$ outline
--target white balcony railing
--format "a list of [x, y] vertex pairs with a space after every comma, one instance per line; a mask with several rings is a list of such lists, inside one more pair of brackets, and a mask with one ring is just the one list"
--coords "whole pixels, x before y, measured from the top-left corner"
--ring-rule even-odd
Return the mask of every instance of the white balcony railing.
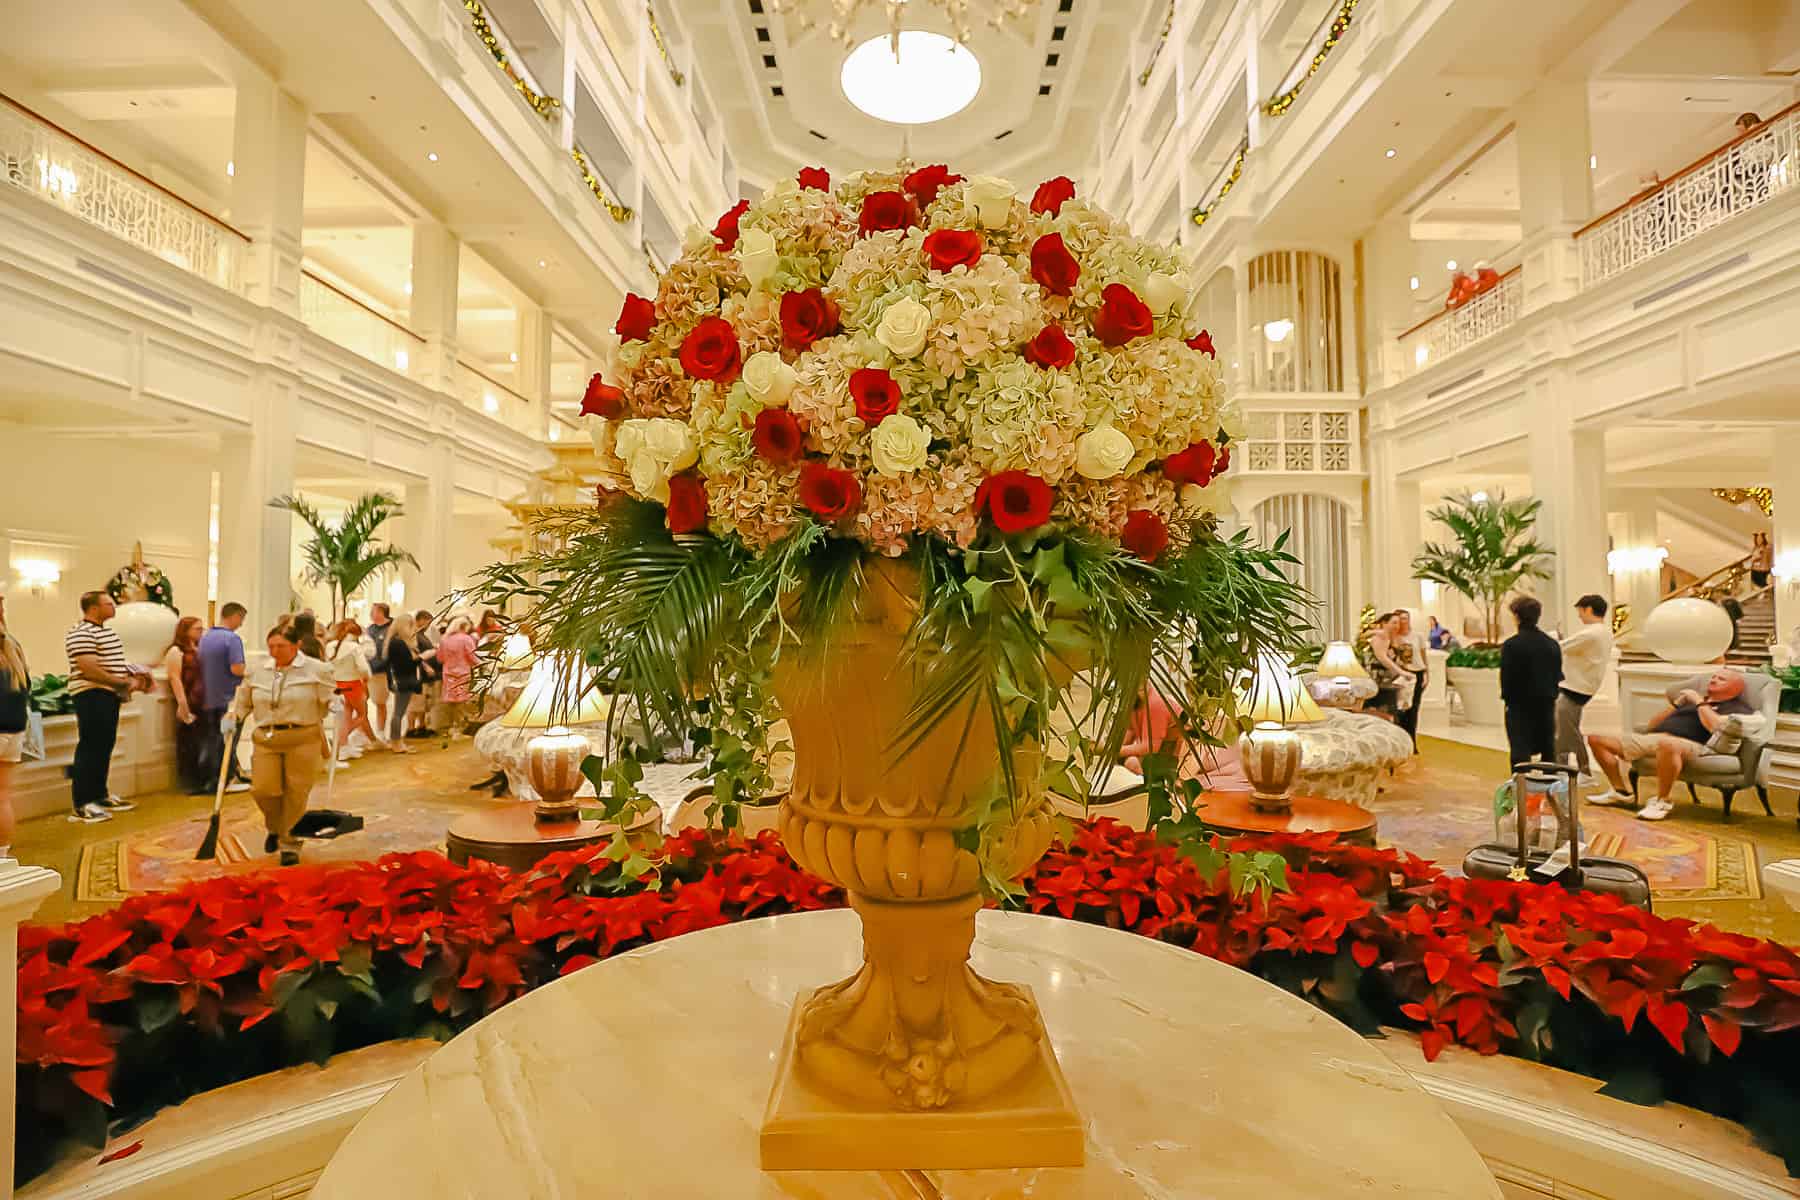
[[535, 438], [543, 437], [544, 433], [532, 402], [526, 397], [466, 362], [458, 360], [455, 370], [457, 394], [465, 406], [481, 412], [515, 430]]
[[242, 259], [249, 240], [242, 234], [16, 102], [0, 96], [0, 182], [40, 198], [89, 223], [142, 248], [229, 291], [240, 291]]
[[1357, 441], [1360, 435], [1355, 413], [1348, 410], [1251, 410], [1247, 415], [1247, 433], [1233, 459], [1246, 472], [1254, 474], [1283, 473], [1352, 474], [1360, 469]]
[[1400, 335], [1402, 377], [1409, 376], [1497, 333], [1517, 321], [1522, 314], [1522, 292], [1519, 267], [1504, 274], [1497, 284], [1458, 307], [1436, 314]]
[[413, 370], [425, 345], [424, 339], [308, 271], [302, 274], [300, 293], [301, 316], [304, 323], [325, 338], [371, 361], [405, 375]]
[[1581, 262], [1583, 287], [1590, 287], [1684, 243], [1732, 217], [1765, 204], [1800, 185], [1800, 105], [1794, 105], [1761, 126], [1588, 225], [1576, 234]]

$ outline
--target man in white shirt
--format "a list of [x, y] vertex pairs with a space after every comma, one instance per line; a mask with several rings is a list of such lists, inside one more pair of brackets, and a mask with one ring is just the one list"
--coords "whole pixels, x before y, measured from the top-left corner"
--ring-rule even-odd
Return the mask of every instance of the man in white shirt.
[[1573, 753], [1585, 784], [1592, 785], [1591, 770], [1587, 744], [1580, 729], [1585, 706], [1598, 691], [1613, 655], [1614, 639], [1605, 618], [1609, 603], [1600, 595], [1590, 594], [1581, 597], [1575, 605], [1580, 622], [1579, 628], [1561, 642], [1563, 677], [1555, 705], [1555, 750], [1558, 761], [1563, 762]]

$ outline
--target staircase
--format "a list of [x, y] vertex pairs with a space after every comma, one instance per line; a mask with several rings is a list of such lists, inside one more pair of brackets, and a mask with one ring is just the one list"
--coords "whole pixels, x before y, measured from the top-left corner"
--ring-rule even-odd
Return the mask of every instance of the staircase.
[[1751, 666], [1765, 665], [1770, 662], [1770, 646], [1776, 635], [1776, 621], [1773, 597], [1770, 589], [1764, 588], [1741, 599], [1743, 613], [1736, 623], [1736, 635], [1725, 657], [1729, 663]]
[[[1748, 555], [1701, 577], [1666, 592], [1664, 600], [1691, 597], [1707, 600], [1725, 607], [1728, 612], [1738, 608], [1733, 642], [1724, 656], [1727, 663], [1745, 667], [1765, 666], [1771, 662], [1771, 645], [1777, 633], [1772, 586], [1756, 588], [1750, 577]], [[1645, 647], [1633, 646], [1621, 649], [1621, 661], [1641, 661], [1655, 658]], [[1671, 569], [1665, 564], [1665, 588]]]

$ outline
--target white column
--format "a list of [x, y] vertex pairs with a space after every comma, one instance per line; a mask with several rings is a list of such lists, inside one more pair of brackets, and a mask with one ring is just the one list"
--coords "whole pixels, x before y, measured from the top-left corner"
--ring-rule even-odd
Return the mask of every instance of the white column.
[[1793, 465], [1800, 462], [1800, 425], [1777, 425], [1771, 445], [1771, 468], [1767, 478], [1774, 492], [1772, 535], [1777, 573], [1774, 592], [1778, 640], [1800, 649], [1800, 470]]
[[251, 430], [222, 437], [220, 456], [220, 602], [242, 602], [249, 610], [246, 639], [252, 646], [260, 644], [261, 635], [288, 606], [292, 590], [292, 515], [269, 506], [272, 499], [292, 493], [295, 486], [295, 410], [298, 400], [291, 376], [267, 367], [253, 386]]
[[412, 291], [409, 308], [409, 320], [412, 330], [425, 340], [415, 377], [426, 386], [453, 396], [456, 392], [457, 320], [461, 242], [446, 227], [424, 219], [413, 226], [412, 261]]
[[[1661, 545], [1658, 535], [1658, 508], [1655, 489], [1633, 488], [1615, 491], [1611, 511], [1623, 514], [1623, 537], [1613, 548], [1619, 550], [1653, 550]], [[1629, 631], [1625, 640], [1634, 643], [1646, 620], [1661, 598], [1661, 565], [1647, 563], [1643, 566], [1622, 571], [1612, 576], [1612, 600], [1629, 606]]]
[[1391, 455], [1385, 436], [1372, 437], [1368, 457], [1369, 469], [1366, 544], [1368, 548], [1367, 589], [1356, 603], [1371, 602], [1378, 611], [1420, 604], [1420, 585], [1413, 577], [1411, 564], [1423, 542], [1422, 524], [1424, 500], [1420, 483], [1396, 478], [1392, 471]]
[[11, 1066], [16, 1059], [18, 1012], [18, 925], [30, 919], [43, 899], [59, 890], [62, 881], [56, 872], [35, 866], [25, 866], [10, 858], [0, 858], [0, 1061], [8, 1065], [0, 1074], [0, 1094], [4, 1099], [0, 1114], [7, 1135], [0, 1138], [0, 1200], [10, 1200], [14, 1194], [15, 1147], [13, 1133], [16, 1128], [16, 1073]]
[[[427, 480], [407, 484], [404, 498], [406, 547], [420, 563], [416, 571], [409, 569], [403, 576], [407, 586], [407, 603], [410, 608], [437, 610], [451, 589], [451, 535], [454, 495], [454, 447], [448, 436], [431, 445]], [[444, 418], [454, 421], [454, 411], [446, 400]]]
[[547, 437], [550, 406], [552, 339], [553, 323], [548, 313], [537, 305], [521, 303], [516, 324], [516, 346], [518, 361], [515, 379], [517, 390], [532, 403], [532, 430], [539, 439]]
[[1582, 79], [1546, 81], [1517, 107], [1518, 170], [1520, 190], [1523, 307], [1528, 313], [1574, 295], [1580, 289], [1580, 263], [1572, 235], [1592, 216], [1592, 151], [1586, 82]]
[[233, 137], [230, 221], [251, 238], [245, 265], [245, 293], [250, 300], [293, 316], [299, 316], [307, 115], [301, 105], [266, 76], [248, 72], [238, 81]]
[[1574, 619], [1574, 600], [1586, 593], [1606, 594], [1609, 584], [1606, 569], [1607, 517], [1604, 433], [1575, 430], [1570, 419], [1567, 391], [1554, 377], [1535, 384], [1528, 442], [1533, 496], [1543, 502], [1536, 523], [1537, 539], [1555, 551], [1551, 580], [1536, 592], [1544, 601], [1543, 628], [1562, 630]]

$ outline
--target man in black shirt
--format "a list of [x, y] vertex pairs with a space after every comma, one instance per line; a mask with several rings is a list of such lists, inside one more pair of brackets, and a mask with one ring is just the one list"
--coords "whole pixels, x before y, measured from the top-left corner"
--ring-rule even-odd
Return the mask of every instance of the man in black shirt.
[[1500, 680], [1511, 763], [1518, 764], [1538, 757], [1547, 762], [1555, 760], [1554, 710], [1561, 674], [1561, 649], [1557, 641], [1537, 628], [1543, 606], [1537, 599], [1522, 596], [1513, 600], [1509, 607], [1518, 625], [1518, 632], [1504, 643], [1501, 651]]
[[1704, 696], [1690, 689], [1678, 693], [1673, 704], [1652, 718], [1645, 733], [1630, 732], [1618, 737], [1591, 735], [1588, 740], [1595, 758], [1613, 786], [1612, 792], [1590, 798], [1594, 804], [1631, 806], [1637, 804], [1625, 776], [1630, 764], [1642, 758], [1655, 758], [1658, 795], [1636, 813], [1641, 820], [1662, 820], [1672, 813], [1671, 791], [1686, 763], [1704, 753], [1711, 735], [1727, 724], [1731, 717], [1754, 713], [1754, 708], [1744, 699], [1745, 679], [1739, 671], [1721, 667], [1708, 680]]

